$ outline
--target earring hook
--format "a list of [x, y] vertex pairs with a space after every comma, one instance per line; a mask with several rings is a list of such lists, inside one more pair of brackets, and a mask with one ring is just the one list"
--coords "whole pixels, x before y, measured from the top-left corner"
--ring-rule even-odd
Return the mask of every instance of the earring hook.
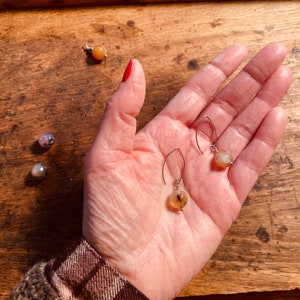
[[[203, 152], [200, 147], [198, 139], [198, 129], [200, 125], [201, 121], [202, 123], [204, 119], [207, 119], [210, 123], [213, 128], [214, 133], [215, 137], [215, 141], [219, 138], [218, 137], [216, 127], [214, 123], [210, 117], [206, 115], [204, 115], [199, 121], [197, 126], [196, 129], [196, 143], [198, 148], [202, 155], [203, 153]], [[211, 146], [211, 150], [215, 152], [217, 152], [217, 149], [214, 141]]]
[[184, 156], [180, 148], [178, 146], [168, 153], [164, 160], [164, 162], [162, 168], [162, 176], [164, 184], [166, 185], [166, 182], [164, 174], [164, 170], [167, 160], [171, 154], [175, 152], [175, 151], [179, 151], [179, 152], [181, 156], [183, 161], [183, 165], [180, 176], [175, 179], [176, 186], [178, 186], [180, 182], [182, 179], [182, 173], [184, 172], [185, 166], [185, 161]]

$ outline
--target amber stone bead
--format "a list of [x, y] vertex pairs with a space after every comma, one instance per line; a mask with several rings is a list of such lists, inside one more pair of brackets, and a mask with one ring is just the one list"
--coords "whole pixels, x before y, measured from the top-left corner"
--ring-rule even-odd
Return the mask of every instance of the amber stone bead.
[[214, 159], [216, 166], [222, 169], [223, 169], [229, 166], [233, 163], [233, 158], [231, 154], [227, 151], [225, 150], [221, 150], [215, 153]]
[[107, 52], [105, 47], [100, 45], [98, 46], [93, 47], [93, 48], [91, 52], [92, 55], [95, 60], [97, 60], [101, 61], [105, 60], [107, 56]]
[[170, 195], [169, 199], [171, 207], [175, 209], [183, 210], [183, 207], [187, 204], [188, 198], [187, 194], [183, 191], [175, 191]]

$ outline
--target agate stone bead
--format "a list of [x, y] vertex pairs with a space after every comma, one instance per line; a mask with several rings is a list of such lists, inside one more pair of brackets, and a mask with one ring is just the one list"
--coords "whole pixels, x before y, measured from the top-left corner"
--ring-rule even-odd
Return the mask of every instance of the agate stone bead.
[[100, 45], [99, 46], [95, 46], [91, 52], [92, 55], [95, 60], [101, 61], [105, 60], [107, 56], [107, 52], [105, 47]]
[[52, 135], [54, 134], [47, 132], [49, 133], [44, 133], [39, 136], [38, 142], [41, 147], [45, 148], [49, 148], [54, 144], [55, 140], [54, 136]]
[[214, 157], [215, 165], [222, 169], [223, 169], [229, 166], [233, 163], [233, 158], [231, 154], [228, 151], [224, 150], [219, 150], [221, 151], [217, 151]]
[[170, 195], [169, 199], [171, 207], [175, 209], [183, 210], [183, 207], [187, 204], [188, 198], [187, 194], [183, 191], [177, 190], [179, 191], [175, 191]]
[[39, 179], [43, 179], [45, 178], [47, 174], [47, 170], [45, 166], [43, 164], [39, 163], [35, 165], [34, 165], [31, 171], [31, 174], [34, 178]]
[[107, 52], [106, 48], [102, 45], [98, 45], [94, 47], [93, 47], [86, 45], [84, 46], [83, 47], [84, 51], [89, 55], [91, 55], [95, 60], [100, 61], [104, 61], [105, 63], [107, 56]]

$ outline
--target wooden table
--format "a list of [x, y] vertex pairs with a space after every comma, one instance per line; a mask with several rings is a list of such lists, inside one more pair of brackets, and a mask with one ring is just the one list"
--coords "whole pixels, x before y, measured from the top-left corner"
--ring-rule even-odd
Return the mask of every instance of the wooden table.
[[[288, 54], [285, 63], [291, 67], [294, 73], [294, 81], [281, 105], [287, 110], [289, 119], [286, 132], [271, 161], [251, 192], [238, 218], [212, 259], [187, 288], [182, 291], [181, 296], [202, 295], [288, 290], [300, 288], [300, 204], [299, 195], [300, 185], [299, 160], [300, 138], [299, 130], [300, 114], [300, 2], [296, 1], [247, 2], [197, 3], [78, 8], [47, 10], [1, 11], [0, 16], [0, 168], [0, 293], [1, 299], [6, 299], [12, 287], [23, 273], [35, 262], [55, 256], [72, 236], [80, 232], [82, 207], [82, 161], [94, 137], [106, 101], [119, 84], [124, 68], [131, 57], [139, 59], [144, 67], [147, 81], [147, 94], [145, 104], [138, 119], [139, 129], [153, 118], [175, 94], [187, 79], [227, 45], [234, 43], [243, 43], [249, 48], [249, 58], [268, 42], [279, 41], [286, 45]], [[108, 58], [106, 64], [96, 64], [87, 58], [80, 47], [87, 43], [92, 45], [102, 43], [108, 48]], [[35, 144], [39, 134], [47, 131], [54, 132], [57, 139], [55, 146], [43, 154]], [[31, 166], [38, 162], [44, 162], [50, 171], [47, 179], [38, 184], [29, 177]], [[9, 7], [12, 1], [0, 1], [0, 6]], [[273, 294], [276, 299], [283, 299], [284, 294]]]

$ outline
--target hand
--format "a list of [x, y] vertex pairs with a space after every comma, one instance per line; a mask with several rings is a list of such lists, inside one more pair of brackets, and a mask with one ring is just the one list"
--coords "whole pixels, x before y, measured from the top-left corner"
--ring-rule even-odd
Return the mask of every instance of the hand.
[[[131, 73], [128, 79], [120, 85], [107, 104], [96, 138], [85, 161], [85, 177], [83, 235], [111, 264], [142, 292], [151, 299], [172, 299], [201, 269], [212, 256], [225, 234], [240, 211], [242, 203], [270, 158], [283, 133], [286, 122], [286, 116], [284, 110], [276, 106], [287, 90], [291, 80], [291, 71], [286, 67], [281, 65], [285, 57], [285, 49], [281, 44], [271, 43], [264, 48], [209, 102], [220, 86], [240, 65], [247, 54], [247, 50], [242, 45], [232, 45], [219, 54], [201, 70], [191, 78], [179, 92], [157, 116], [136, 134], [136, 117], [142, 107], [145, 95], [145, 80], [141, 64], [136, 60], [132, 61]], [[167, 155], [176, 147], [180, 148], [186, 161], [180, 186], [188, 194], [189, 200], [183, 211], [178, 213], [168, 209], [167, 200], [173, 189], [175, 179], [170, 171], [178, 161], [169, 156], [165, 169], [166, 185], [162, 181], [162, 166]], [[200, 113], [209, 116], [214, 122], [219, 137], [216, 143], [219, 149], [227, 149], [232, 153], [234, 160], [232, 166], [221, 171], [213, 169], [211, 163], [213, 154], [210, 148], [213, 137], [211, 129], [203, 122], [198, 129], [198, 139], [204, 154], [200, 153], [195, 140], [197, 124], [196, 120]]]

